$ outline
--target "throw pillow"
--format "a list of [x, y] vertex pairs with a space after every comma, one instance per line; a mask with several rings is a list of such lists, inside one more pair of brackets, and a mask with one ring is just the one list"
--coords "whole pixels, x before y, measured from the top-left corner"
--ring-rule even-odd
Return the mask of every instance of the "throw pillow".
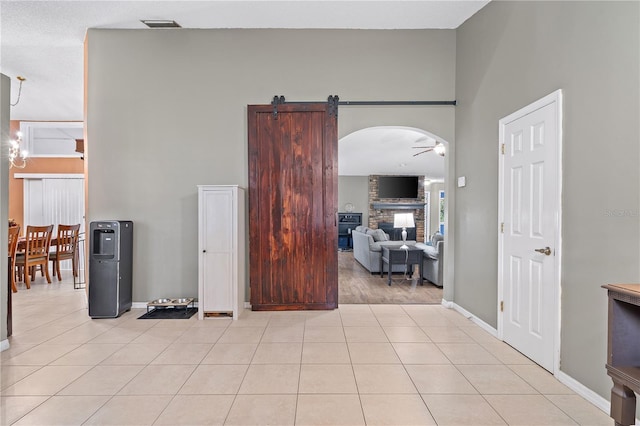
[[372, 236], [374, 242], [385, 241], [386, 241], [386, 235], [383, 230], [379, 229], [368, 229], [367, 234]]
[[375, 241], [377, 242], [380, 241], [388, 241], [389, 239], [387, 234], [381, 229], [376, 229], [373, 236]]

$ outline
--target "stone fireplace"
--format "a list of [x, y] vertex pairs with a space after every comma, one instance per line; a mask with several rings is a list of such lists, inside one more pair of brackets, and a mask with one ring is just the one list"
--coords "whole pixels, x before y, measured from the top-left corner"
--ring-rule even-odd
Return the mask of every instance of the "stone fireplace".
[[[419, 177], [418, 196], [420, 197], [415, 199], [397, 198], [378, 198], [378, 175], [369, 175], [369, 213], [368, 228], [377, 229], [379, 223], [394, 223], [394, 213], [413, 213], [415, 225], [415, 238], [411, 238], [412, 234], [407, 228], [408, 235], [407, 239], [411, 240], [414, 239], [420, 242], [425, 240], [425, 228], [424, 224], [425, 216], [425, 211], [424, 207], [425, 201], [424, 176]], [[399, 231], [396, 235], [400, 235]]]

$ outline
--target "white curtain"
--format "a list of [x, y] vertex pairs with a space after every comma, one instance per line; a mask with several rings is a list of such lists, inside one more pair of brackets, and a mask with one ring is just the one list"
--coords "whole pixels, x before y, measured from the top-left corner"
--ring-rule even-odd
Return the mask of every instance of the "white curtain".
[[[57, 234], [57, 224], [81, 224], [80, 232], [82, 240], [84, 235], [84, 178], [48, 178], [36, 179], [26, 178], [24, 182], [24, 228], [28, 225], [40, 226], [54, 224], [53, 236]], [[71, 269], [71, 261], [66, 261], [61, 264], [61, 269]]]
[[81, 227], [80, 232], [84, 232], [84, 179], [43, 179], [43, 218], [46, 223], [56, 225], [54, 232], [57, 232], [57, 228], [57, 224], [67, 224], [67, 225], [80, 223]]

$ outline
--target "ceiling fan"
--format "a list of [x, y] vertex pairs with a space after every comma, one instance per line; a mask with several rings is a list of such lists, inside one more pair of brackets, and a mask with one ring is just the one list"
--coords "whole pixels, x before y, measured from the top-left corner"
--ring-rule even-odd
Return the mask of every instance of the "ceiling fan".
[[[441, 143], [437, 141], [436, 142], [434, 146], [415, 146], [412, 148], [417, 149], [422, 149], [424, 150], [413, 155], [414, 157], [418, 155], [433, 151], [439, 155], [442, 156], [446, 155], [445, 154], [445, 146]], [[418, 142], [422, 142], [429, 139], [428, 138], [424, 137], [423, 137], [415, 141], [416, 143]]]

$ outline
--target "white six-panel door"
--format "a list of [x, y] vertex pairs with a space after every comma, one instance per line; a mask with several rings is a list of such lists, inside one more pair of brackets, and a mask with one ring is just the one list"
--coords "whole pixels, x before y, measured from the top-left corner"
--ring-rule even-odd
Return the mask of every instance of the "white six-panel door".
[[559, 325], [559, 265], [557, 261], [560, 233], [559, 197], [560, 179], [559, 167], [560, 155], [560, 106], [559, 93], [557, 92], [500, 121], [501, 139], [504, 153], [501, 157], [501, 239], [499, 273], [500, 277], [501, 333], [503, 340], [551, 372], [555, 369]]

